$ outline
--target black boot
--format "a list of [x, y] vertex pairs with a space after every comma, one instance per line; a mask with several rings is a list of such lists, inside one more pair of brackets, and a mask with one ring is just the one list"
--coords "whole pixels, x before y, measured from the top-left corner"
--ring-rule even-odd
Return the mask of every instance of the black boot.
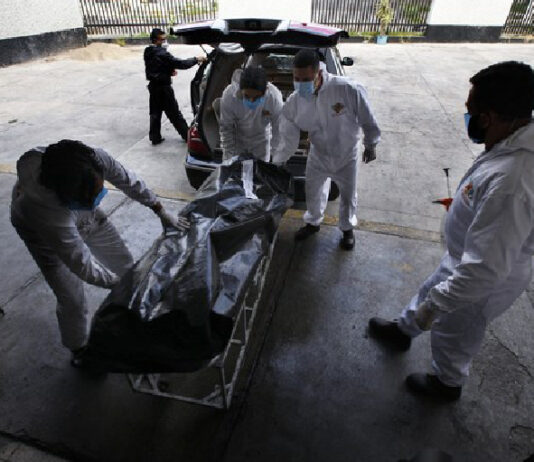
[[432, 374], [415, 373], [410, 375], [406, 379], [406, 384], [408, 388], [412, 393], [429, 397], [441, 401], [454, 401], [459, 399], [461, 395], [462, 387], [458, 386], [454, 387], [448, 386], [442, 383], [437, 376]]
[[165, 142], [165, 138], [159, 138], [161, 139], [153, 140], [152, 141], [152, 145], [158, 145], [162, 143], [164, 140]]
[[347, 231], [343, 231], [343, 236], [341, 240], [340, 241], [340, 247], [344, 250], [352, 250], [354, 247], [355, 239], [354, 232], [353, 230], [349, 230]]
[[304, 225], [306, 226], [300, 228], [296, 233], [295, 236], [295, 240], [300, 241], [304, 240], [311, 236], [312, 234], [316, 233], [320, 230], [320, 226], [315, 226], [308, 224]]
[[411, 337], [401, 331], [396, 321], [391, 321], [377, 317], [372, 317], [369, 322], [369, 331], [370, 335], [388, 346], [400, 351], [407, 351], [411, 345]]

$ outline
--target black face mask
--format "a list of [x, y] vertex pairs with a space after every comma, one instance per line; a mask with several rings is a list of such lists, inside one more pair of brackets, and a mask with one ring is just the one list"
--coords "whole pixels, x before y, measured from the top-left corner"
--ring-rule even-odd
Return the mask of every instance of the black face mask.
[[468, 135], [471, 140], [472, 141], [477, 144], [483, 144], [485, 141], [487, 130], [486, 128], [481, 127], [480, 122], [480, 114], [476, 114], [474, 115], [469, 115], [466, 118], [466, 122]]

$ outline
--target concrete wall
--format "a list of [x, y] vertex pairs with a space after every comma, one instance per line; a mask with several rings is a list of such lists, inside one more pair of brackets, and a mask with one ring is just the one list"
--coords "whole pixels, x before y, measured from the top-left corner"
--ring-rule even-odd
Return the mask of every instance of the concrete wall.
[[428, 26], [427, 39], [437, 41], [498, 41], [502, 27], [505, 23], [512, 4], [513, 0], [433, 0], [428, 19]]
[[513, 0], [433, 0], [428, 20], [428, 24], [451, 25], [490, 26], [502, 26], [506, 20], [512, 4]]
[[0, 65], [9, 65], [52, 54], [65, 49], [78, 47], [86, 45], [87, 38], [83, 23], [83, 18], [80, 5], [78, 0], [0, 0]]
[[247, 17], [254, 18], [292, 19], [307, 22], [311, 21], [311, 0], [263, 0], [259, 1], [235, 0], [219, 0], [219, 18], [225, 19], [236, 18], [245, 18]]
[[80, 6], [78, 0], [0, 0], [0, 39], [19, 37], [79, 28], [83, 27], [83, 19]]

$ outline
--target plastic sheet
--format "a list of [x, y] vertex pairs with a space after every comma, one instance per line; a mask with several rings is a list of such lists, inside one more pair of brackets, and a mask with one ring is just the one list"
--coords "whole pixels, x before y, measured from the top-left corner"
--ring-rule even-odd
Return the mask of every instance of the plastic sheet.
[[241, 159], [229, 165], [224, 165], [214, 171], [197, 194], [197, 198], [179, 213], [190, 220], [192, 226], [187, 233], [169, 231], [156, 240], [152, 247], [121, 280], [103, 303], [93, 319], [89, 341], [83, 359], [95, 366], [111, 372], [152, 373], [161, 372], [186, 372], [200, 369], [225, 348], [231, 334], [234, 316], [238, 311], [258, 265], [267, 254], [283, 214], [292, 204], [293, 185], [291, 176], [286, 170], [261, 161]]

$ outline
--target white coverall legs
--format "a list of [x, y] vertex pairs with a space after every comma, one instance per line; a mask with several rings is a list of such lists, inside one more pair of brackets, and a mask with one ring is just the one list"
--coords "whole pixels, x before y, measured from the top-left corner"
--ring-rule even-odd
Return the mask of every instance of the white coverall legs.
[[314, 153], [308, 160], [306, 168], [306, 200], [307, 210], [303, 218], [305, 223], [315, 226], [319, 226], [324, 217], [324, 212], [328, 203], [330, 184], [329, 178], [337, 184], [340, 192], [339, 217], [339, 228], [343, 231], [347, 231], [353, 229], [357, 224], [356, 212], [357, 208], [357, 158], [352, 159], [342, 168], [334, 172], [328, 170], [315, 160], [315, 156], [321, 154]]
[[[431, 344], [433, 360], [433, 368], [440, 381], [449, 386], [463, 386], [467, 379], [472, 359], [478, 352], [482, 343], [487, 325], [497, 317], [507, 310], [528, 286], [531, 280], [531, 264], [529, 260], [522, 265], [516, 266], [507, 280], [498, 286], [486, 299], [479, 303], [447, 313], [442, 313], [434, 322], [431, 329]], [[459, 261], [446, 253], [437, 269], [424, 283], [403, 311], [399, 320], [399, 328], [413, 338], [422, 333], [415, 321], [415, 311], [420, 303], [426, 300], [429, 290], [448, 278]]]
[[[57, 317], [63, 345], [71, 350], [75, 350], [84, 346], [87, 340], [89, 321], [89, 314], [85, 297], [83, 281], [68, 269], [49, 245], [38, 235], [17, 223], [16, 229], [41, 271], [45, 279], [57, 298]], [[87, 227], [79, 232], [95, 257], [117, 275], [122, 276], [133, 264], [133, 258], [115, 227], [101, 211], [97, 210], [94, 221]]]

